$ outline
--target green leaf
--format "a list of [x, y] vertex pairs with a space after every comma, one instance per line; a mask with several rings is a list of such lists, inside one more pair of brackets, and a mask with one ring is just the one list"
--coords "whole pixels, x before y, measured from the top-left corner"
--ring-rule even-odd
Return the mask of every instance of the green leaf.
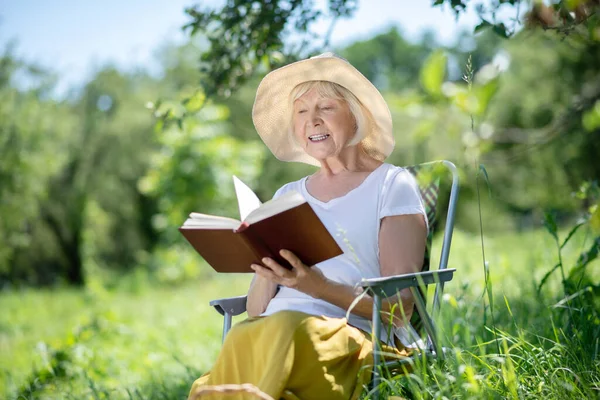
[[589, 132], [591, 132], [599, 128], [600, 128], [600, 99], [595, 103], [594, 107], [584, 113], [582, 117], [582, 124], [585, 129]]
[[592, 261], [597, 258], [600, 251], [600, 236], [598, 236], [590, 247], [589, 250], [581, 254], [578, 259], [576, 264], [576, 268], [574, 270], [583, 268], [589, 264]]
[[463, 111], [468, 114], [479, 115], [480, 106], [479, 105], [479, 101], [474, 91], [470, 91], [466, 89], [461, 90], [457, 90], [455, 94], [452, 96], [452, 100], [455, 105]]
[[206, 96], [202, 90], [197, 90], [193, 95], [187, 98], [183, 102], [185, 108], [188, 113], [194, 113], [199, 111], [205, 105], [206, 101]]
[[585, 225], [587, 221], [580, 221], [574, 226], [568, 234], [567, 236], [560, 247], [562, 249], [569, 241], [576, 232], [581, 226]]
[[592, 230], [596, 233], [600, 235], [600, 202], [599, 202], [591, 207], [591, 212], [590, 223]]
[[568, 10], [569, 11], [575, 11], [576, 8], [581, 5], [582, 1], [583, 0], [564, 0], [563, 3], [563, 4]]
[[420, 72], [420, 80], [421, 84], [427, 93], [434, 96], [437, 96], [441, 94], [441, 88], [445, 78], [446, 72], [447, 57], [442, 50], [437, 50], [430, 55], [426, 60]]
[[482, 22], [475, 27], [474, 29], [474, 33], [477, 33], [483, 30], [492, 26], [492, 24], [487, 21], [482, 19]]
[[559, 263], [558, 263], [546, 273], [538, 286], [537, 290], [538, 294], [540, 293], [542, 288], [545, 284], [548, 279], [554, 271], [555, 271], [559, 268], [561, 264]]
[[507, 31], [507, 30], [506, 26], [502, 23], [498, 24], [493, 25], [493, 30], [497, 35], [502, 37], [506, 39], [510, 36]]
[[479, 116], [483, 115], [487, 109], [490, 101], [497, 92], [499, 87], [499, 79], [497, 75], [496, 77], [491, 79], [484, 84], [480, 85], [475, 85], [473, 89], [473, 93], [477, 100], [477, 105], [475, 114]]
[[488, 192], [490, 199], [492, 196], [491, 189], [491, 185], [489, 177], [486, 169], [484, 165], [485, 164], [480, 164], [479, 167], [479, 169], [477, 173], [477, 178], [479, 177], [480, 173], [483, 173], [484, 178], [488, 188]]
[[558, 240], [557, 227], [555, 219], [551, 212], [545, 212], [544, 217], [544, 226], [549, 233], [554, 237], [557, 242]]

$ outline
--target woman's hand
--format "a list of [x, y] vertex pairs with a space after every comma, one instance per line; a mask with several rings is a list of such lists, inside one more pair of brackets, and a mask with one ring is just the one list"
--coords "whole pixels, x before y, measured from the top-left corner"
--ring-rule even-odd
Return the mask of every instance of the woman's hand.
[[293, 269], [289, 270], [285, 268], [271, 258], [263, 258], [262, 261], [267, 267], [255, 264], [250, 267], [260, 276], [280, 285], [297, 290], [316, 298], [320, 298], [320, 296], [329, 281], [318, 268], [313, 268], [306, 265], [294, 254], [290, 251], [286, 250], [281, 250], [280, 255], [289, 262]]

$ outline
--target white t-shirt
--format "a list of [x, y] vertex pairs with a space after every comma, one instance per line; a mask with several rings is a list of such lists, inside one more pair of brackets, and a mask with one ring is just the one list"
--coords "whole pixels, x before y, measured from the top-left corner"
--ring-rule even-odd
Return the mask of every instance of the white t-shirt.
[[[313, 267], [321, 270], [326, 277], [336, 282], [356, 287], [362, 279], [380, 277], [379, 250], [379, 232], [381, 220], [387, 216], [410, 214], [423, 214], [427, 222], [426, 213], [416, 181], [408, 170], [388, 164], [382, 164], [365, 178], [360, 185], [343, 196], [324, 202], [320, 201], [309, 194], [306, 188], [306, 177], [298, 181], [286, 184], [275, 193], [275, 198], [293, 189], [303, 195], [343, 251], [342, 255], [318, 264]], [[321, 315], [337, 318], [345, 318], [346, 310], [325, 301], [315, 298], [296, 290], [282, 286], [262, 315], [266, 316], [282, 310], [292, 310], [304, 312], [313, 315]], [[347, 323], [368, 332], [371, 331], [370, 320], [351, 314]], [[387, 341], [387, 335], [382, 331], [382, 339]]]

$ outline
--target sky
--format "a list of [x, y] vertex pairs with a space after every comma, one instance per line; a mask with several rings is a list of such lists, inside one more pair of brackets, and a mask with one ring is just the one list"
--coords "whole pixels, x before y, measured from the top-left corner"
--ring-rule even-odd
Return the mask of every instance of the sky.
[[[61, 92], [83, 83], [101, 66], [109, 63], [125, 70], [141, 67], [156, 72], [158, 68], [154, 52], [167, 42], [182, 43], [188, 38], [181, 28], [188, 20], [183, 8], [199, 3], [204, 7], [217, 7], [223, 0], [194, 1], [186, 0], [110, 0], [98, 1], [66, 0], [0, 0], [0, 50], [11, 41], [15, 46], [15, 54], [26, 61], [45, 66], [56, 72], [60, 78], [57, 91]], [[358, 9], [352, 19], [338, 21], [332, 36], [332, 46], [338, 46], [374, 35], [394, 25], [399, 26], [409, 39], [417, 39], [425, 29], [433, 29], [441, 43], [451, 44], [462, 28], [472, 30], [479, 20], [472, 9], [456, 21], [451, 10], [431, 7], [431, 0], [360, 0]], [[325, 33], [329, 25], [324, 21], [315, 26], [314, 30], [319, 33]], [[326, 4], [327, 0], [315, 0], [321, 8]]]

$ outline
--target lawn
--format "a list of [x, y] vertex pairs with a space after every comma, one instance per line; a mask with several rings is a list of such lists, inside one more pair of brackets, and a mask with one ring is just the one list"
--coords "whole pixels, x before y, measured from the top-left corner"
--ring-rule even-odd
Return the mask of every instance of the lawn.
[[[160, 287], [142, 285], [134, 290], [107, 290], [95, 280], [83, 290], [68, 289], [7, 291], [0, 295], [0, 398], [117, 398], [184, 398], [193, 379], [210, 368], [220, 346], [221, 317], [207, 305], [209, 299], [244, 294], [249, 282], [249, 276], [212, 276], [177, 287]], [[455, 279], [447, 285], [439, 323], [445, 345], [451, 349], [451, 356], [446, 364], [416, 371], [407, 378], [387, 379], [383, 386], [392, 393], [427, 398], [457, 397], [490, 398], [535, 398], [541, 396], [552, 398], [598, 395], [600, 386], [600, 368], [596, 352], [588, 362], [564, 335], [563, 319], [550, 307], [561, 299], [560, 271], [556, 271], [540, 293], [536, 288], [543, 276], [557, 261], [557, 252], [551, 236], [541, 231], [519, 234], [503, 234], [486, 238], [485, 247], [494, 297], [494, 319], [490, 313], [488, 299], [484, 294], [485, 283], [479, 236], [456, 231], [450, 258], [450, 267], [458, 269]], [[582, 229], [564, 249], [563, 264], [573, 266], [584, 245], [585, 233]], [[591, 329], [598, 329], [600, 321], [586, 321]], [[588, 266], [588, 271], [598, 270], [597, 260]], [[437, 245], [434, 249], [434, 261], [440, 256]], [[492, 341], [495, 322], [498, 342]]]

